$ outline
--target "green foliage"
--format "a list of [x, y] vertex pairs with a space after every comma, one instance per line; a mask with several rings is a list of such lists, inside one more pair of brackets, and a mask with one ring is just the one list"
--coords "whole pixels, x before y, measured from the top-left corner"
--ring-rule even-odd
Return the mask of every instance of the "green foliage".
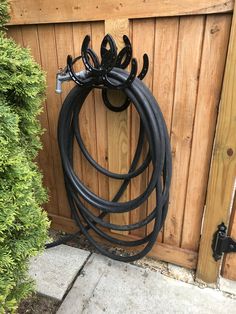
[[[0, 313], [14, 313], [20, 301], [31, 293], [33, 285], [27, 274], [29, 258], [43, 249], [46, 241], [49, 224], [46, 213], [42, 210], [41, 205], [47, 198], [45, 190], [42, 185], [42, 178], [36, 163], [33, 161], [41, 147], [40, 140], [41, 128], [37, 118], [41, 110], [41, 105], [45, 87], [45, 77], [37, 64], [33, 61], [28, 50], [19, 47], [11, 40], [6, 38], [4, 33], [0, 32], [0, 132]], [[5, 2], [0, 3], [0, 14], [2, 14]]]
[[0, 29], [4, 27], [4, 26], [7, 22], [9, 19], [9, 18], [8, 1], [6, 0], [0, 0]]

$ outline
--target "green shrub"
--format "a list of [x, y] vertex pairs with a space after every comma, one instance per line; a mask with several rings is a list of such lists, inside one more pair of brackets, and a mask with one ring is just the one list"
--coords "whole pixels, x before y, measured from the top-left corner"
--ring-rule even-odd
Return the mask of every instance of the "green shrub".
[[[0, 36], [0, 153], [0, 313], [15, 312], [20, 301], [31, 293], [33, 285], [31, 280], [27, 275], [29, 258], [43, 249], [46, 241], [49, 224], [46, 213], [42, 210], [41, 205], [47, 198], [45, 190], [42, 185], [42, 177], [34, 160], [41, 146], [40, 141], [41, 128], [37, 118], [41, 110], [41, 103], [45, 88], [45, 77], [39, 67], [32, 59], [29, 51], [18, 46], [1, 31]], [[6, 21], [6, 2], [2, 1], [0, 5], [1, 23]]]
[[7, 22], [9, 18], [8, 1], [6, 0], [1, 0], [0, 7], [0, 28], [3, 28], [4, 26]]

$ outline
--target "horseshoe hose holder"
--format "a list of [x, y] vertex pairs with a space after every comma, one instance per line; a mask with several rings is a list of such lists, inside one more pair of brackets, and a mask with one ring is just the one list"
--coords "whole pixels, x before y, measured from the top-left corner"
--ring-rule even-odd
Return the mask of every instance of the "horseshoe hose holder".
[[[122, 261], [129, 262], [142, 258], [151, 250], [156, 241], [159, 232], [163, 225], [167, 213], [172, 169], [169, 136], [163, 116], [157, 103], [150, 91], [141, 81], [147, 73], [149, 65], [148, 56], [144, 53], [142, 71], [137, 75], [138, 68], [136, 59], [132, 58], [132, 47], [128, 36], [123, 35], [124, 47], [118, 54], [115, 42], [111, 35], [106, 35], [102, 41], [100, 50], [101, 62], [93, 50], [89, 47], [90, 37], [86, 36], [83, 41], [81, 49], [81, 55], [74, 59], [70, 56], [67, 57], [67, 67], [57, 75], [56, 93], [61, 93], [61, 83], [72, 79], [76, 84], [65, 99], [60, 112], [58, 124], [58, 139], [67, 195], [73, 218], [79, 227], [80, 231], [73, 235], [47, 245], [48, 248], [65, 242], [71, 238], [83, 233], [99, 252], [111, 258]], [[135, 106], [140, 118], [139, 136], [137, 146], [128, 173], [114, 173], [99, 165], [88, 152], [81, 136], [79, 116], [82, 107], [88, 95], [95, 87], [101, 89], [102, 99], [107, 108], [115, 112], [120, 112], [127, 109], [131, 104]], [[73, 166], [73, 147], [77, 143], [83, 155], [94, 168], [104, 175], [120, 181], [120, 187], [112, 200], [103, 199], [90, 190], [82, 181], [80, 176], [75, 174]], [[130, 224], [122, 225], [111, 223], [106, 215], [130, 213], [147, 201], [153, 191], [156, 196], [156, 203], [151, 212], [147, 213], [145, 218]], [[120, 203], [120, 198], [129, 185], [132, 179], [144, 172], [149, 167], [150, 179], [145, 190], [137, 198]], [[115, 232], [125, 231], [129, 232], [140, 228], [145, 228], [147, 234], [141, 238], [132, 237], [132, 240], [117, 237]], [[107, 96], [108, 90], [121, 90], [126, 96], [124, 102], [118, 106], [113, 105]], [[129, 247], [133, 249], [130, 253], [120, 254], [111, 249], [106, 245], [101, 245], [97, 238], [116, 246]], [[139, 162], [145, 140], [148, 142], [148, 152], [143, 162]], [[83, 62], [85, 70], [75, 73], [74, 66], [79, 59]], [[95, 215], [91, 208], [95, 208], [101, 214]], [[130, 72], [125, 70], [130, 64]], [[148, 224], [152, 228], [147, 228]]]

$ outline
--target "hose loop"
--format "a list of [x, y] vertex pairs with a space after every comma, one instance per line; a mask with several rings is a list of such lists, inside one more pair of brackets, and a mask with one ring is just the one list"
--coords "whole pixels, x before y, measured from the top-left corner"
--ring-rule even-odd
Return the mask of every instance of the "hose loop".
[[[131, 85], [123, 90], [127, 97], [131, 100], [139, 115], [140, 119], [140, 127], [138, 143], [136, 149], [128, 174], [121, 174], [113, 173], [99, 165], [92, 157], [87, 150], [83, 141], [80, 131], [79, 115], [82, 108], [86, 103], [86, 98], [92, 90], [92, 87], [88, 88], [79, 86], [74, 87], [65, 100], [60, 113], [58, 125], [58, 139], [68, 198], [72, 213], [72, 215], [82, 232], [97, 249], [101, 253], [116, 260], [127, 261], [133, 261], [146, 255], [151, 249], [156, 241], [158, 233], [163, 225], [167, 212], [169, 196], [169, 190], [171, 178], [171, 157], [169, 139], [167, 130], [164, 119], [157, 103], [151, 93], [137, 77]], [[75, 173], [73, 165], [73, 145], [75, 140], [84, 156], [96, 170], [111, 178], [119, 180], [121, 183], [120, 187], [112, 201], [106, 200], [97, 195], [88, 188]], [[155, 191], [157, 201], [156, 205], [146, 217], [140, 221], [131, 224], [121, 225], [110, 222], [104, 219], [107, 214], [130, 213], [138, 207], [147, 202], [148, 198], [153, 191]], [[150, 164], [152, 164], [152, 172], [145, 191], [134, 199], [120, 203], [120, 198], [127, 188], [131, 180], [145, 171]], [[92, 231], [113, 245], [121, 245], [135, 248], [141, 245], [144, 245], [139, 252], [129, 256], [122, 256], [112, 252], [98, 242], [91, 232]], [[118, 239], [110, 231], [130, 231], [145, 227], [153, 221], [153, 227], [152, 231], [141, 239], [131, 241]], [[114, 68], [109, 73], [109, 79], [115, 84], [121, 84], [126, 81], [129, 74], [124, 69]], [[146, 137], [149, 147], [149, 152], [140, 167], [138, 165]], [[90, 204], [101, 212], [97, 217], [87, 204]]]
[[[146, 53], [143, 58], [143, 66], [140, 73], [136, 78], [137, 70], [137, 61], [132, 58], [132, 48], [128, 36], [123, 36], [125, 46], [118, 55], [115, 43], [110, 35], [106, 35], [102, 42], [101, 49], [101, 63], [99, 63], [98, 57], [89, 47], [90, 37], [86, 36], [82, 44], [81, 55], [74, 60], [82, 59], [86, 68], [90, 73], [87, 79], [78, 79], [72, 65], [76, 62], [69, 56], [67, 60], [68, 72], [73, 80], [77, 84], [70, 92], [63, 103], [58, 120], [58, 140], [67, 195], [73, 218], [76, 222], [80, 230], [95, 247], [101, 253], [116, 260], [130, 262], [143, 257], [151, 250], [156, 241], [158, 234], [164, 223], [167, 214], [172, 168], [169, 136], [164, 119], [158, 104], [149, 90], [141, 81], [147, 73], [149, 63]], [[86, 98], [94, 88], [101, 88], [102, 98], [107, 108], [115, 112], [126, 110], [130, 104], [134, 106], [139, 116], [140, 123], [138, 140], [136, 148], [128, 173], [114, 173], [103, 167], [89, 154], [81, 135], [79, 117], [82, 107], [86, 105]], [[90, 190], [76, 173], [74, 169], [73, 151], [75, 144], [79, 147], [84, 157], [97, 171], [108, 177], [120, 181], [120, 187], [111, 200], [105, 199]], [[110, 221], [107, 216], [115, 214], [132, 213], [147, 202], [153, 192], [156, 197], [156, 203], [154, 207], [145, 217], [138, 221], [122, 225]], [[122, 201], [120, 199], [134, 178], [142, 174], [149, 166], [149, 180], [146, 187], [142, 193], [133, 199]], [[97, 237], [114, 245], [130, 247], [136, 250], [134, 254], [123, 256], [113, 252], [97, 241]], [[111, 104], [107, 96], [107, 90], [121, 89], [127, 99], [118, 107]], [[131, 240], [118, 238], [114, 232], [121, 231], [130, 232], [142, 228], [151, 231], [139, 239], [135, 238]], [[140, 165], [143, 148], [147, 141], [148, 152]], [[132, 66], [129, 74], [125, 69], [131, 61]], [[95, 215], [91, 207], [95, 208], [101, 214]], [[53, 243], [46, 246], [52, 247]]]

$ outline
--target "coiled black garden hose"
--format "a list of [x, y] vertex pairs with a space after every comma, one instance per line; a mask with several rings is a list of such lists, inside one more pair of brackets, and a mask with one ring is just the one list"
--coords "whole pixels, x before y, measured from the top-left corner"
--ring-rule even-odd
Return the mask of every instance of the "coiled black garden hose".
[[[82, 86], [75, 86], [67, 96], [62, 106], [59, 117], [58, 124], [58, 141], [59, 145], [67, 195], [73, 218], [82, 232], [86, 237], [96, 248], [101, 253], [113, 259], [126, 262], [130, 262], [141, 258], [147, 254], [152, 248], [157, 239], [158, 233], [163, 225], [167, 213], [169, 197], [169, 191], [171, 179], [171, 156], [169, 138], [165, 122], [163, 116], [157, 103], [150, 91], [139, 78], [133, 78], [131, 83], [124, 85], [131, 76], [128, 72], [119, 67], [114, 67], [106, 74], [106, 78], [113, 86], [122, 86], [122, 91], [127, 95], [126, 104], [120, 110], [126, 110], [128, 103], [132, 103], [135, 107], [140, 117], [140, 125], [138, 142], [134, 156], [128, 173], [124, 174], [114, 173], [104, 168], [95, 161], [89, 153], [86, 148], [80, 133], [80, 127], [79, 116], [82, 106], [86, 104], [86, 98], [89, 94], [96, 86], [94, 84]], [[77, 143], [84, 156], [88, 161], [96, 170], [109, 177], [121, 181], [120, 187], [116, 194], [111, 201], [103, 199], [91, 191], [86, 186], [75, 173], [73, 165], [73, 146]], [[109, 222], [103, 218], [110, 213], [126, 213], [134, 210], [146, 201], [150, 195], [155, 190], [156, 196], [156, 205], [152, 212], [144, 219], [135, 223], [126, 225], [120, 225]], [[120, 198], [133, 178], [141, 174], [150, 164], [152, 164], [152, 173], [148, 184], [144, 192], [136, 198], [125, 202], [119, 202]], [[110, 233], [106, 233], [106, 230], [123, 231], [130, 231], [147, 226], [150, 222], [154, 222], [152, 231], [147, 235], [140, 239], [131, 241], [118, 239]], [[95, 240], [94, 236], [90, 233], [91, 229], [99, 237], [106, 240], [113, 245], [130, 247], [137, 249], [138, 246], [143, 245], [141, 249], [133, 255], [123, 256], [112, 252], [104, 246]], [[147, 140], [149, 147], [149, 151], [141, 166], [137, 166], [139, 161], [145, 140]], [[90, 210], [86, 204], [87, 204], [99, 210], [101, 214], [97, 216]], [[99, 87], [108, 89], [113, 87], [108, 87], [100, 81]], [[111, 105], [108, 109], [112, 110]], [[113, 111], [120, 111], [116, 109]]]

